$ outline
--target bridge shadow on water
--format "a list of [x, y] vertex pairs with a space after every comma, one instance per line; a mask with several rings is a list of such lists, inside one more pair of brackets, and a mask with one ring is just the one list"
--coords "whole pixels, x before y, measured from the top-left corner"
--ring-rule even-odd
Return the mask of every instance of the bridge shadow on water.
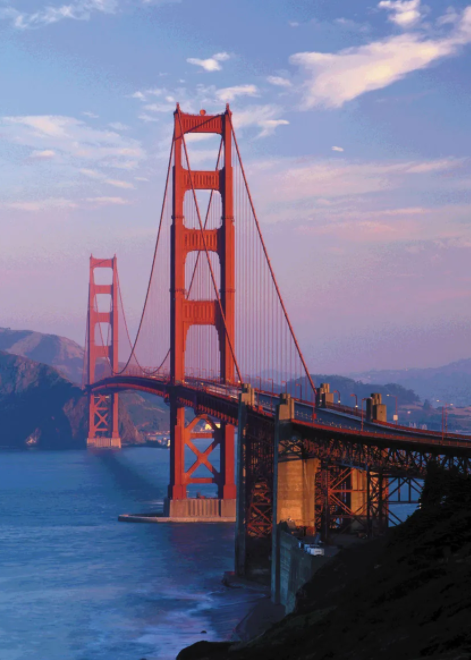
[[[170, 572], [179, 571], [189, 583], [205, 584], [210, 574], [212, 582], [217, 575], [213, 588], [219, 583], [225, 570], [232, 569], [233, 563], [234, 535], [234, 524], [199, 523], [195, 524], [163, 523], [165, 524], [138, 524], [133, 535], [151, 537], [157, 542], [158, 553], [161, 561], [167, 562]], [[141, 513], [161, 512], [169, 478], [169, 453], [159, 449], [136, 448], [128, 452], [118, 452], [93, 450], [92, 456], [94, 460], [99, 461], [100, 467], [111, 479], [124, 498], [120, 506], [129, 508], [119, 513]], [[198, 577], [192, 573], [202, 569], [202, 575]], [[117, 523], [131, 529], [129, 523]]]
[[169, 468], [169, 459], [162, 450], [150, 449], [155, 457], [155, 467], [153, 476], [150, 472], [146, 473], [141, 464], [132, 461], [124, 452], [92, 450], [94, 458], [99, 462], [100, 466], [111, 478], [124, 496], [130, 497], [138, 503], [155, 503], [153, 508], [161, 509], [163, 498], [166, 494]]

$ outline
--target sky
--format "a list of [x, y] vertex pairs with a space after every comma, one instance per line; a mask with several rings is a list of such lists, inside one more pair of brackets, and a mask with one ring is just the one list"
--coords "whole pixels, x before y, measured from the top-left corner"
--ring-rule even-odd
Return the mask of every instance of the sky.
[[[269, 0], [68, 0], [0, 0], [0, 326], [60, 334], [84, 344], [89, 256], [118, 256], [121, 284], [131, 330], [137, 327], [151, 264], [169, 152], [175, 102], [186, 112], [222, 112], [230, 102], [244, 163], [271, 259], [294, 327], [311, 371], [342, 374], [371, 369], [436, 366], [471, 356], [471, 270], [471, 3], [411, 0]], [[203, 142], [192, 145], [197, 162], [204, 162], [211, 152]]]

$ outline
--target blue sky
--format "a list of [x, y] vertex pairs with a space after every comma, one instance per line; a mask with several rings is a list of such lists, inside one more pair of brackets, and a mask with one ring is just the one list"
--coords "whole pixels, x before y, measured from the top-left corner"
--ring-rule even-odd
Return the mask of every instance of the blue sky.
[[[177, 100], [185, 111], [223, 111], [226, 101], [231, 104], [242, 153], [270, 253], [308, 363], [313, 370], [344, 373], [360, 369], [435, 365], [470, 356], [471, 140], [471, 4], [413, 0], [354, 1], [208, 0], [155, 1], [143, 0], [0, 0], [0, 325], [63, 334], [83, 342], [89, 255], [118, 255], [122, 285], [132, 328], [137, 323], [148, 277], [170, 143], [172, 112]], [[213, 148], [207, 141], [191, 144], [195, 164], [214, 160]]]

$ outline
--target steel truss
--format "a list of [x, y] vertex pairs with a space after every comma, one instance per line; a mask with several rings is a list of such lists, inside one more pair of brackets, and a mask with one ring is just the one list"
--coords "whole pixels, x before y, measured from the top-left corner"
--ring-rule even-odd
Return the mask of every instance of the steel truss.
[[447, 469], [454, 467], [464, 474], [471, 474], [471, 457], [464, 455], [453, 455], [454, 451], [447, 447], [436, 446], [419, 449], [393, 447], [385, 448], [361, 442], [361, 439], [352, 439], [349, 435], [345, 439], [338, 437], [330, 437], [323, 435], [316, 436], [313, 428], [315, 438], [300, 438], [295, 435], [281, 443], [280, 452], [280, 460], [295, 460], [316, 458], [332, 466], [334, 465], [387, 474], [394, 476], [424, 478], [429, 464], [433, 463]]
[[258, 538], [265, 538], [271, 536], [273, 515], [273, 494], [274, 438], [274, 425], [272, 421], [266, 420], [261, 421], [256, 415], [248, 413], [247, 417], [246, 448], [246, 479], [245, 483], [246, 491], [245, 497], [246, 507], [246, 533], [249, 537]]

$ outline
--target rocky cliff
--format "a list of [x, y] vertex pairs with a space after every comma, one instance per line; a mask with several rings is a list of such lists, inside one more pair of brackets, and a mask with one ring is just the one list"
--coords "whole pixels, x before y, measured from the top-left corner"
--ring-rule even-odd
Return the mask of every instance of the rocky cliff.
[[[23, 357], [0, 352], [0, 447], [17, 448], [33, 447], [44, 448], [80, 448], [86, 446], [87, 429], [88, 425], [86, 400], [81, 389], [61, 376], [56, 369]], [[120, 413], [120, 433], [124, 444], [137, 444], [143, 439], [130, 419], [126, 407], [122, 406]]]
[[[45, 334], [28, 330], [13, 330], [9, 328], [0, 328], [0, 350], [54, 367], [60, 375], [77, 385], [82, 385], [82, 374], [84, 363], [84, 349], [72, 340], [57, 335]], [[143, 436], [146, 432], [169, 431], [169, 410], [162, 400], [150, 394], [133, 392], [125, 392], [120, 395], [120, 422], [123, 426], [122, 438], [126, 444], [135, 444], [143, 441]]]
[[181, 651], [178, 660], [228, 659], [233, 660], [376, 660], [436, 658], [451, 660], [464, 660], [471, 657], [471, 491], [471, 478], [432, 469], [426, 481], [422, 498], [422, 508], [384, 538], [358, 545], [343, 551], [316, 574], [298, 595], [296, 611], [251, 642], [241, 644], [201, 642]]

